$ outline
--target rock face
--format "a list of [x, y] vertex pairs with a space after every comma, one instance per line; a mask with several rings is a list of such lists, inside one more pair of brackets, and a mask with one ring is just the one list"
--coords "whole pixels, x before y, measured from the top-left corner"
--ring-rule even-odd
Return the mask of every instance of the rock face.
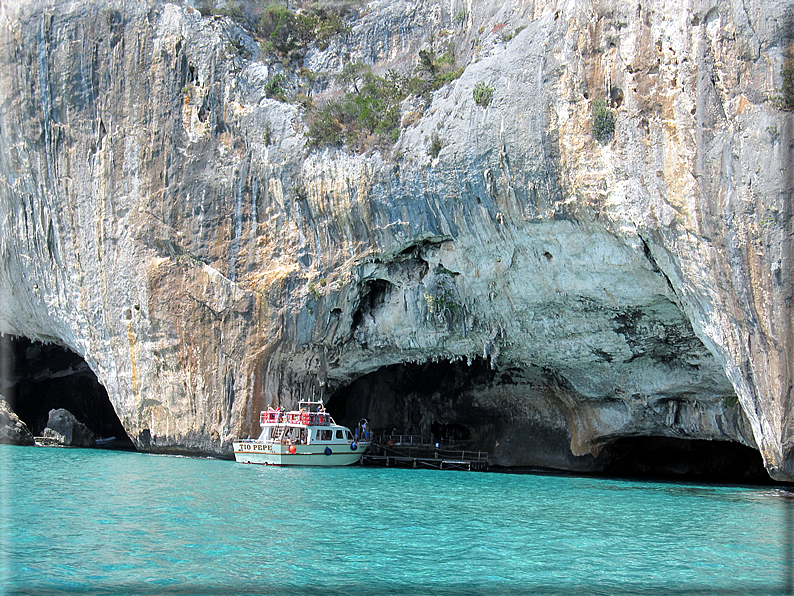
[[[794, 118], [775, 106], [794, 32], [788, 1], [653, 2], [396, 2], [378, 0], [347, 16], [351, 31], [306, 54], [303, 69], [338, 73], [346, 62], [362, 61], [378, 72], [413, 69], [420, 50], [453, 51], [464, 73], [428, 98], [403, 102], [401, 133], [393, 148], [357, 153], [341, 148], [307, 149], [303, 106], [268, 99], [267, 84], [285, 67], [260, 55], [256, 41], [227, 19], [203, 16], [189, 6], [133, 1], [5, 4], [0, 11], [0, 222], [0, 332], [63, 344], [84, 358], [105, 387], [124, 427], [140, 449], [229, 453], [231, 438], [256, 432], [257, 412], [271, 402], [293, 406], [300, 396], [324, 394], [346, 422], [367, 416], [373, 426], [426, 434], [456, 424], [498, 464], [601, 470], [610, 445], [634, 436], [734, 442], [759, 450], [771, 476], [794, 481], [792, 402], [792, 211]], [[494, 89], [488, 106], [476, 104], [472, 92], [479, 82]], [[595, 136], [592, 123], [600, 105], [614, 120]], [[334, 94], [334, 84], [310, 88], [316, 105]]]
[[82, 423], [77, 420], [74, 415], [64, 409], [54, 409], [49, 412], [49, 419], [47, 425], [43, 433], [44, 437], [56, 440], [61, 445], [79, 447], [92, 447], [96, 444], [94, 434]]
[[29, 446], [35, 444], [34, 437], [27, 427], [9, 407], [5, 399], [0, 395], [0, 444], [24, 445]]

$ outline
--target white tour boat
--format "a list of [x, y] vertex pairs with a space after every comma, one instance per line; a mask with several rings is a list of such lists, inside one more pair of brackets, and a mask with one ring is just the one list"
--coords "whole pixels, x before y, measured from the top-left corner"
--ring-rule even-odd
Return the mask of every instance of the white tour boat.
[[260, 425], [263, 430], [257, 439], [238, 439], [233, 442], [236, 462], [273, 465], [322, 466], [342, 466], [357, 463], [369, 445], [369, 440], [356, 441], [349, 428], [337, 424], [324, 409], [323, 401], [300, 401], [299, 410], [288, 411], [270, 408], [260, 413]]

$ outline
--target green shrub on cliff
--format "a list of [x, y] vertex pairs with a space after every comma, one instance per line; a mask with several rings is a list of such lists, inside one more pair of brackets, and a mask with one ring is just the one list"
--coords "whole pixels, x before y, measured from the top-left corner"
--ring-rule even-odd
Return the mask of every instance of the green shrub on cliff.
[[613, 111], [608, 106], [606, 100], [602, 98], [594, 100], [591, 107], [592, 123], [592, 135], [600, 144], [606, 144], [610, 142], [614, 136], [615, 122]]
[[343, 19], [344, 14], [351, 8], [344, 4], [316, 3], [306, 3], [305, 9], [291, 10], [285, 2], [272, 2], [268, 4], [255, 0], [229, 0], [223, 3], [212, 0], [204, 0], [196, 6], [203, 16], [226, 16], [258, 38], [263, 54], [279, 54], [291, 59], [301, 57], [313, 43], [323, 50], [334, 36], [346, 34], [349, 30]]
[[440, 56], [429, 50], [422, 50], [418, 52], [419, 62], [412, 78], [406, 79], [408, 92], [413, 95], [426, 96], [461, 76], [464, 68], [457, 65], [452, 51], [448, 51]]
[[347, 64], [336, 80], [349, 88], [341, 97], [330, 100], [324, 105], [308, 114], [309, 129], [307, 133], [309, 147], [318, 147], [330, 145], [344, 145], [355, 151], [362, 151], [375, 147], [388, 147], [399, 138], [401, 120], [400, 103], [409, 96], [424, 97], [461, 75], [463, 68], [457, 66], [452, 52], [447, 52], [438, 58], [432, 51], [422, 50], [419, 54], [419, 63], [412, 76], [402, 76], [391, 70], [384, 77], [373, 74], [369, 67], [359, 64]]
[[443, 144], [439, 136], [433, 132], [428, 149], [428, 154], [431, 158], [436, 159], [443, 148]]
[[265, 84], [265, 92], [267, 97], [270, 98], [276, 99], [283, 102], [287, 101], [286, 96], [286, 91], [283, 85], [286, 80], [286, 76], [279, 73], [270, 78]]
[[315, 31], [317, 24], [317, 18], [311, 15], [293, 12], [283, 4], [273, 3], [267, 6], [256, 27], [256, 33], [269, 42], [276, 51], [285, 55], [297, 49], [304, 51], [315, 40]]
[[777, 103], [781, 109], [789, 111], [794, 110], [794, 64], [790, 64], [782, 70], [782, 83], [781, 92]]
[[350, 65], [345, 70], [339, 79], [349, 82], [351, 89], [339, 98], [330, 101], [309, 115], [310, 123], [307, 135], [310, 147], [343, 144], [355, 150], [362, 151], [368, 148], [392, 144], [399, 137], [400, 113], [399, 104], [406, 95], [403, 83], [395, 73], [390, 72], [384, 77], [374, 75], [369, 69], [359, 65]]
[[476, 104], [483, 107], [487, 107], [495, 90], [482, 81], [480, 81], [475, 86], [473, 90], [473, 98]]

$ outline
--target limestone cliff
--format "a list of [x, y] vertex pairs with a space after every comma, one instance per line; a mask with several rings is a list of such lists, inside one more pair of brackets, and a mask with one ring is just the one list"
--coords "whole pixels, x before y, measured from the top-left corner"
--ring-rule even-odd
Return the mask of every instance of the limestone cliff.
[[[435, 424], [460, 424], [495, 463], [589, 470], [602, 468], [604, 450], [623, 437], [650, 436], [731, 441], [759, 449], [772, 477], [792, 481], [792, 211], [794, 120], [776, 101], [794, 34], [794, 19], [784, 0], [654, 2], [454, 1], [376, 1], [355, 6], [344, 16], [349, 29], [291, 64], [264, 55], [258, 40], [227, 17], [205, 16], [189, 5], [129, 1], [4, 3], [0, 13], [0, 332], [63, 344], [83, 356], [104, 385], [127, 432], [141, 449], [229, 453], [231, 438], [253, 432], [260, 408], [322, 392], [350, 416], [369, 416], [372, 425], [429, 433]], [[341, 93], [333, 77], [348, 63], [363, 62], [379, 73], [414, 70], [422, 50], [440, 53], [450, 48], [464, 72], [430, 95], [405, 99], [397, 142], [360, 152], [350, 147], [308, 147], [306, 104], [271, 99], [274, 77], [296, 86], [301, 68], [326, 75], [308, 90], [316, 106]], [[593, 117], [599, 109], [609, 116], [607, 134], [594, 134]], [[490, 102], [474, 102], [478, 83], [493, 89]]]

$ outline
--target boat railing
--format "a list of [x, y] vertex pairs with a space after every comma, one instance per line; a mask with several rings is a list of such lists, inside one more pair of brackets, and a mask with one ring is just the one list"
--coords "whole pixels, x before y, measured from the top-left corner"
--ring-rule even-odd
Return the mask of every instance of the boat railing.
[[260, 413], [260, 424], [277, 424], [281, 423], [292, 424], [299, 424], [317, 426], [326, 426], [331, 424], [331, 419], [329, 414], [325, 412], [293, 411], [286, 411], [269, 408]]

